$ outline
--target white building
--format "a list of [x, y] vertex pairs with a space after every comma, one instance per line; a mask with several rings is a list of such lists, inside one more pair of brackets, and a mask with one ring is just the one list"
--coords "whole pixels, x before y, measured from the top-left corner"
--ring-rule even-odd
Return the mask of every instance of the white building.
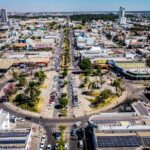
[[10, 119], [10, 116], [8, 112], [6, 112], [1, 109], [0, 112], [0, 130], [7, 129], [11, 128], [10, 127], [10, 121], [9, 123]]
[[119, 23], [122, 25], [126, 24], [127, 20], [125, 16], [125, 8], [121, 7], [120, 6], [119, 19]]
[[93, 47], [89, 50], [84, 50], [80, 51], [81, 58], [84, 59], [82, 58], [87, 58], [94, 59], [102, 57], [107, 57], [111, 51], [111, 49], [104, 49], [100, 47]]

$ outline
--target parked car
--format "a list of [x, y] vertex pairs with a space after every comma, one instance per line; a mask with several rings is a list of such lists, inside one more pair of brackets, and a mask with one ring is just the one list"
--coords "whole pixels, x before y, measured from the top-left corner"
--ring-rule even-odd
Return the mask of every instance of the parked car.
[[59, 146], [59, 144], [57, 142], [55, 145], [55, 150], [58, 150]]
[[31, 120], [31, 117], [27, 116], [24, 118], [27, 120]]
[[83, 141], [81, 140], [79, 140], [78, 144], [79, 148], [83, 148], [84, 146]]
[[54, 135], [56, 140], [60, 140], [61, 138], [61, 133], [60, 132], [56, 132]]
[[52, 150], [52, 147], [49, 143], [47, 146], [47, 150]]
[[44, 141], [41, 141], [40, 146], [40, 148], [44, 148], [45, 146], [45, 145]]
[[45, 144], [46, 139], [46, 135], [43, 135], [41, 138], [41, 142], [44, 142]]
[[67, 150], [69, 150], [69, 146], [68, 143], [65, 143], [64, 145], [64, 149]]
[[76, 122], [73, 126], [75, 127], [79, 127], [81, 125], [81, 121]]
[[72, 129], [71, 134], [71, 136], [76, 136], [77, 134], [77, 130], [76, 129]]

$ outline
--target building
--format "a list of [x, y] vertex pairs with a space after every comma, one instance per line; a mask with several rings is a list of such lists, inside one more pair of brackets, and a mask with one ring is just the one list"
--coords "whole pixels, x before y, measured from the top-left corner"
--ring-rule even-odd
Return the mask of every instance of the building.
[[126, 24], [127, 18], [126, 20], [125, 13], [125, 8], [121, 7], [120, 6], [119, 19], [119, 23], [122, 25]]
[[31, 145], [32, 135], [32, 129], [25, 128], [21, 129], [22, 128], [16, 129], [11, 129], [10, 122], [10, 116], [9, 112], [5, 112], [5, 111], [1, 109], [0, 112], [0, 149], [5, 150], [5, 149], [8, 150], [29, 150]]
[[146, 66], [146, 63], [144, 62], [130, 61], [130, 58], [129, 61], [109, 61], [109, 64], [113, 71], [120, 76], [121, 76], [127, 79], [134, 80], [149, 80], [150, 78], [150, 68]]
[[97, 58], [103, 57], [107, 57], [111, 51], [111, 49], [106, 49], [99, 47], [91, 47], [91, 49], [87, 50], [82, 50], [80, 51], [80, 55], [81, 59], [86, 58], [94, 59]]
[[29, 150], [31, 145], [31, 139], [32, 133], [31, 129], [12, 129], [10, 130], [0, 130], [0, 149], [7, 150]]
[[6, 112], [1, 109], [0, 112], [0, 130], [9, 129], [10, 128], [10, 124], [9, 119], [10, 121], [10, 116], [8, 112]]
[[[89, 132], [88, 133], [90, 137], [89, 141], [91, 141], [91, 145], [89, 142], [89, 144], [92, 150], [123, 150], [135, 150], [138, 148], [149, 148], [150, 146], [150, 124], [145, 121], [149, 119], [141, 119], [141, 116], [144, 114], [142, 113], [141, 112], [139, 116], [137, 112], [130, 113], [124, 112], [126, 113], [102, 113], [98, 115], [90, 116], [89, 121], [90, 126], [88, 127]], [[141, 109], [141, 108], [142, 107], [138, 108]]]
[[7, 11], [6, 9], [1, 9], [0, 12], [1, 17], [1, 21], [5, 23], [8, 22], [8, 18]]

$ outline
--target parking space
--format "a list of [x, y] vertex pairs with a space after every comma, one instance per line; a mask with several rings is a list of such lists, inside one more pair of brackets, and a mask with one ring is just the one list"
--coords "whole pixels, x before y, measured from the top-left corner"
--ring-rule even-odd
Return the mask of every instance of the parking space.
[[69, 97], [71, 101], [71, 107], [77, 107], [79, 103], [78, 104], [78, 100], [77, 89], [75, 79], [73, 75], [71, 74], [70, 73], [69, 80], [69, 88], [68, 86]]

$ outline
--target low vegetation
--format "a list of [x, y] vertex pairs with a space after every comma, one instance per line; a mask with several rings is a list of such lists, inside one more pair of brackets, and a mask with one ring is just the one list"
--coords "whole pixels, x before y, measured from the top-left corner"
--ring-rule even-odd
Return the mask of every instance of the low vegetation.
[[12, 97], [14, 98], [10, 100], [17, 106], [23, 109], [24, 109], [35, 112], [40, 112], [43, 102], [43, 98], [40, 98], [41, 91], [40, 90], [41, 84], [42, 86], [46, 77], [44, 71], [40, 70], [41, 71], [37, 71], [34, 75], [34, 78], [31, 82], [28, 78], [28, 81], [26, 77], [23, 73], [14, 72], [13, 70], [13, 77], [14, 83], [10, 84], [7, 88], [7, 89], [4, 90], [5, 94], [8, 98], [10, 101], [9, 97]]

